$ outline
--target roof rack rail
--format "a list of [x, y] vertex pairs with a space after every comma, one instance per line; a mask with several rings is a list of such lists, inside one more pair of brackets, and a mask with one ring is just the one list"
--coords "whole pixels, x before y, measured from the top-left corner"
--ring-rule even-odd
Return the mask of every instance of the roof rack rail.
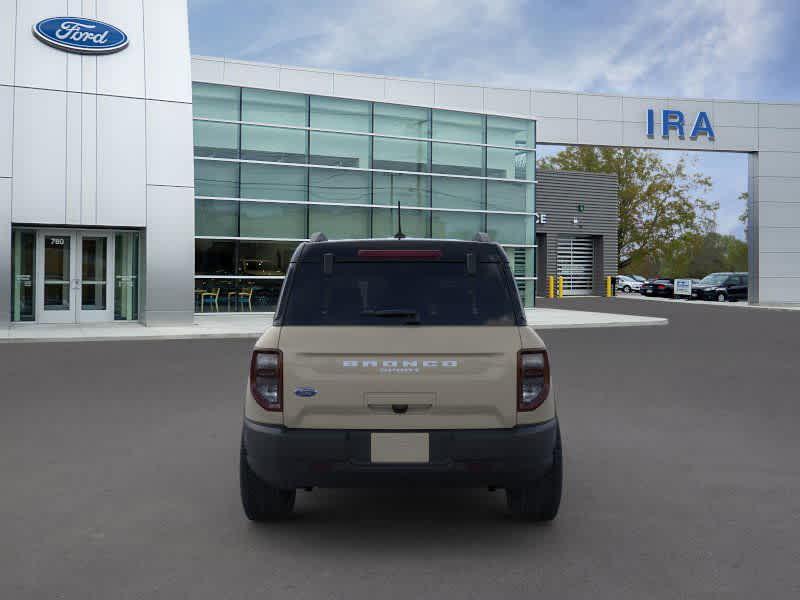
[[328, 241], [328, 239], [326, 235], [322, 232], [313, 232], [309, 239], [310, 242], [323, 242]]
[[489, 236], [488, 233], [484, 232], [477, 232], [473, 238], [473, 241], [478, 242], [489, 242], [491, 241]]

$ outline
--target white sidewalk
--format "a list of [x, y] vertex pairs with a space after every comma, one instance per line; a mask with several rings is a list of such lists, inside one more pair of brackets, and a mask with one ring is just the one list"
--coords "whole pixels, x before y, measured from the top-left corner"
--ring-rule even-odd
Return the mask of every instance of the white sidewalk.
[[[251, 315], [237, 314], [196, 316], [194, 325], [174, 327], [149, 327], [136, 323], [66, 325], [15, 324], [0, 331], [0, 342], [40, 342], [126, 340], [159, 340], [201, 338], [209, 339], [236, 338], [256, 338], [268, 327], [272, 319], [272, 314]], [[528, 322], [538, 330], [555, 329], [665, 325], [669, 320], [662, 318], [544, 308], [536, 308], [527, 310]]]

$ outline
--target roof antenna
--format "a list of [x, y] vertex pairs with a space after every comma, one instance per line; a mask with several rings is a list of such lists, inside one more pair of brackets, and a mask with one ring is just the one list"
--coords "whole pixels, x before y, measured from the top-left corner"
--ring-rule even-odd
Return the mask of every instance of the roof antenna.
[[401, 217], [400, 201], [398, 200], [397, 204], [398, 214], [398, 231], [393, 237], [399, 240], [408, 237], [402, 232]]

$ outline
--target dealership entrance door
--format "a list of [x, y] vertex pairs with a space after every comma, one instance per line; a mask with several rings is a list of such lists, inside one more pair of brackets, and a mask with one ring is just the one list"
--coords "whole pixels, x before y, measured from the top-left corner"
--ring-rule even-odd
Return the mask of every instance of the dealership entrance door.
[[12, 321], [26, 321], [46, 324], [59, 323], [88, 323], [137, 320], [139, 300], [139, 232], [98, 229], [70, 229], [14, 227], [12, 247]]
[[563, 277], [564, 285], [564, 295], [591, 295], [593, 288], [594, 258], [594, 243], [592, 237], [587, 236], [569, 237], [559, 236], [557, 250], [557, 274]]

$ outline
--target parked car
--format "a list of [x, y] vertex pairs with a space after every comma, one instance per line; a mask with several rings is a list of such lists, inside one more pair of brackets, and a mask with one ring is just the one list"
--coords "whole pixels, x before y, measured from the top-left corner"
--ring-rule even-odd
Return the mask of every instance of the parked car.
[[625, 275], [618, 275], [616, 287], [617, 291], [621, 291], [627, 293], [634, 292], [638, 292], [642, 286], [642, 282], [638, 280], [631, 276]]
[[329, 240], [317, 233], [311, 241], [300, 244], [291, 259], [273, 322], [254, 346], [246, 392], [240, 459], [240, 492], [245, 515], [253, 521], [280, 519], [292, 512], [296, 490], [323, 487], [413, 486], [418, 485], [505, 488], [509, 513], [520, 518], [547, 522], [557, 515], [562, 489], [562, 448], [549, 360], [545, 344], [526, 320], [505, 250], [479, 234], [473, 242], [450, 240]]
[[627, 275], [630, 277], [642, 283], [644, 283], [648, 280], [646, 278], [640, 275]]
[[670, 279], [656, 279], [643, 284], [642, 285], [640, 291], [642, 295], [653, 297], [661, 297], [672, 298], [674, 294], [674, 280]]
[[709, 274], [692, 287], [692, 298], [703, 300], [715, 300], [720, 302], [742, 300], [746, 300], [748, 295], [748, 273], [726, 272]]

